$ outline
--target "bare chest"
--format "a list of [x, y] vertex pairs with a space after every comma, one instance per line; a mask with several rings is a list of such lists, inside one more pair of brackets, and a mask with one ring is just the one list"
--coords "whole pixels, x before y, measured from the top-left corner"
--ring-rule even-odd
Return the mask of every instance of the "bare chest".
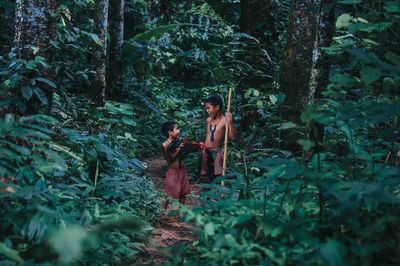
[[208, 122], [207, 127], [206, 145], [209, 147], [217, 147], [221, 145], [224, 137], [225, 129], [225, 121], [221, 121], [218, 123], [213, 124], [215, 123]]

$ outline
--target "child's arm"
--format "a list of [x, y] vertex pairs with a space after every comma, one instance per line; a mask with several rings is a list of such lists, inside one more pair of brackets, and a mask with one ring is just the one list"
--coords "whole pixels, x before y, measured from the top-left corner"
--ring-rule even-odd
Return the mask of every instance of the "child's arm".
[[209, 138], [208, 134], [209, 124], [211, 119], [209, 116], [206, 120], [206, 133], [204, 143], [208, 142], [207, 141], [208, 136]]
[[227, 112], [225, 115], [225, 117], [229, 125], [229, 130], [228, 135], [230, 140], [235, 140], [235, 139], [237, 135], [236, 130], [234, 126], [232, 115], [230, 112]]
[[173, 153], [172, 151], [170, 154], [172, 162], [173, 161], [175, 160], [179, 153], [181, 149], [182, 146], [183, 148], [184, 143], [181, 143], [180, 146], [175, 149]]
[[173, 157], [172, 154], [174, 154], [168, 151], [168, 147], [164, 142], [162, 145], [162, 152], [163, 156], [166, 160], [169, 165], [173, 163], [176, 156]]
[[172, 152], [168, 151], [168, 146], [164, 144], [162, 146], [162, 152], [164, 157], [169, 165], [173, 163], [179, 154], [180, 150], [181, 152], [181, 147], [185, 144], [181, 143], [179, 147], [178, 147]]

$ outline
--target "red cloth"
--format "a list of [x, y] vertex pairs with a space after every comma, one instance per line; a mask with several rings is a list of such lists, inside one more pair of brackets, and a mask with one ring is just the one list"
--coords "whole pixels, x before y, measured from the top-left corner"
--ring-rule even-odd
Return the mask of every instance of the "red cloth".
[[185, 167], [181, 168], [174, 168], [170, 167], [167, 172], [166, 174], [166, 178], [164, 187], [164, 191], [170, 196], [175, 199], [177, 199], [190, 193], [190, 189], [188, 173], [186, 168]]
[[[224, 152], [222, 148], [217, 148], [212, 150], [211, 150], [213, 154], [214, 164], [214, 176], [218, 176], [222, 175], [223, 169], [223, 164]], [[202, 152], [201, 169], [201, 176], [208, 178], [208, 170], [207, 159], [209, 155], [207, 153], [203, 148]]]

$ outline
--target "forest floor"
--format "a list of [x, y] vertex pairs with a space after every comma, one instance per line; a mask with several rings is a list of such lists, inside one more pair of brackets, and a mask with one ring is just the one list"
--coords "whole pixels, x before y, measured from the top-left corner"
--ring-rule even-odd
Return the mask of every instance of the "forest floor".
[[[196, 240], [196, 237], [194, 231], [195, 228], [193, 223], [182, 222], [178, 214], [173, 212], [173, 208], [169, 207], [169, 212], [161, 217], [151, 234], [148, 242], [144, 250], [142, 257], [136, 265], [163, 265], [169, 261], [167, 254], [168, 250], [167, 248], [175, 244], [182, 243], [190, 243]], [[148, 166], [147, 174], [154, 183], [158, 190], [163, 191], [163, 187], [165, 179], [164, 175], [167, 168], [165, 160], [161, 157], [152, 157], [145, 160]], [[191, 208], [199, 205], [199, 201], [200, 187], [196, 184], [190, 184], [191, 191], [186, 200], [186, 207]]]

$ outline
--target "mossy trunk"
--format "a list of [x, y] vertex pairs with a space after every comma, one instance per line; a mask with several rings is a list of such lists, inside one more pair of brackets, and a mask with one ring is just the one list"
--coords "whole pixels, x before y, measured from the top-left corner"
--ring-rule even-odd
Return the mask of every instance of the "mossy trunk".
[[91, 95], [94, 102], [98, 105], [105, 105], [106, 87], [106, 70], [107, 48], [107, 40], [108, 18], [109, 0], [97, 0], [95, 3], [95, 14], [94, 18], [95, 28], [95, 32], [98, 36], [99, 40], [96, 46], [96, 52], [94, 58], [94, 66], [95, 74], [93, 79], [93, 83], [91, 87]]
[[321, 94], [321, 93], [328, 83], [329, 65], [329, 61], [323, 57], [322, 47], [329, 46], [332, 40], [334, 29], [334, 13], [333, 13], [335, 1], [331, 0], [294, 0], [292, 4], [286, 44], [280, 70], [280, 88], [286, 95], [282, 114], [285, 119], [296, 122], [300, 122], [300, 115], [306, 105], [315, 101]]
[[122, 48], [124, 41], [124, 7], [125, 3], [124, 0], [111, 0], [110, 3], [109, 18], [110, 22], [109, 29], [110, 36], [109, 55], [109, 62], [107, 79], [107, 83], [109, 88], [110, 94], [110, 98], [116, 100], [121, 100], [123, 97], [123, 67], [122, 52]]
[[[57, 11], [59, 4], [59, 0], [16, 0], [15, 24], [13, 50], [18, 58], [28, 61], [35, 58], [36, 56], [40, 56], [44, 58], [49, 66], [49, 67], [41, 69], [42, 78], [43, 77], [49, 80], [54, 80], [54, 68], [53, 64], [54, 60], [54, 52], [51, 43], [55, 40], [56, 36], [55, 18], [51, 15]], [[26, 105], [27, 108], [26, 112], [31, 114], [40, 112], [43, 102], [37, 98], [33, 96]], [[51, 110], [52, 101], [54, 90], [51, 86], [44, 85], [39, 88], [44, 92], [47, 99], [47, 111]], [[26, 85], [23, 81], [21, 87]], [[30, 77], [24, 77], [27, 81]]]

